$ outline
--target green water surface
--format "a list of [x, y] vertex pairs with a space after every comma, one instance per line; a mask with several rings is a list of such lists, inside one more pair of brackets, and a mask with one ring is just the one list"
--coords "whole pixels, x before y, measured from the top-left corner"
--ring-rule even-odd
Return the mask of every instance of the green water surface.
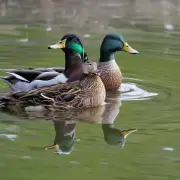
[[[114, 126], [118, 129], [126, 129], [137, 128], [138, 131], [128, 136], [124, 148], [107, 144], [104, 139], [103, 129], [101, 124], [78, 121], [75, 127], [75, 136], [77, 139], [75, 143], [73, 152], [69, 155], [56, 155], [53, 150], [45, 151], [43, 147], [53, 144], [55, 133], [54, 127], [52, 121], [48, 121], [41, 118], [37, 120], [33, 118], [29, 119], [3, 113], [0, 113], [0, 133], [9, 134], [16, 134], [17, 138], [13, 141], [0, 136], [0, 179], [5, 180], [29, 180], [36, 179], [40, 180], [61, 179], [67, 180], [84, 179], [92, 179], [105, 180], [116, 179], [159, 180], [178, 180], [180, 177], [180, 150], [179, 139], [180, 125], [179, 121], [180, 115], [180, 98], [179, 94], [180, 80], [179, 72], [180, 64], [180, 54], [179, 49], [180, 41], [179, 26], [171, 31], [164, 30], [164, 26], [160, 25], [155, 27], [144, 28], [141, 25], [132, 27], [124, 27], [111, 31], [121, 33], [132, 47], [140, 51], [140, 55], [131, 55], [124, 52], [118, 52], [116, 55], [117, 62], [121, 69], [123, 76], [145, 80], [142, 82], [135, 82], [140, 87], [152, 92], [158, 93], [158, 95], [149, 100], [143, 101], [131, 101], [123, 102], [120, 107], [120, 112], [114, 122]], [[56, 28], [49, 32], [45, 32], [43, 23], [29, 25], [28, 28], [24, 28], [24, 24], [9, 22], [3, 23], [4, 31], [0, 33], [0, 68], [48, 67], [64, 65], [64, 57], [61, 50], [53, 51], [47, 49], [47, 46], [57, 41], [67, 32], [72, 32], [77, 33], [82, 37], [87, 52], [90, 59], [98, 60], [99, 54], [99, 47], [103, 37], [107, 32], [99, 34], [94, 33], [90, 38], [83, 38], [85, 32], [69, 29], [65, 31], [60, 28]], [[8, 92], [9, 89], [5, 83], [0, 81], [1, 92]], [[28, 38], [28, 42], [24, 42], [18, 41], [23, 38]], [[5, 75], [2, 71], [0, 75]]]

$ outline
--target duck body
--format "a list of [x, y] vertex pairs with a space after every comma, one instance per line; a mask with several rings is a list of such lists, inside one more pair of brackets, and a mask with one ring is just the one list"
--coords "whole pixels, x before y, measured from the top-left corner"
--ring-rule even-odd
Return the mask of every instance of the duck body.
[[122, 81], [122, 74], [119, 67], [116, 62], [115, 55], [116, 52], [119, 51], [123, 51], [127, 52], [131, 54], [138, 54], [138, 51], [135, 50], [129, 46], [127, 42], [126, 43], [122, 35], [118, 34], [107, 34], [104, 38], [101, 44], [100, 51], [100, 56], [98, 66], [98, 68], [101, 74], [101, 78], [104, 84], [107, 91], [112, 90], [110, 91], [115, 91], [119, 89]]
[[[41, 68], [31, 69], [33, 68], [25, 69], [6, 69], [5, 72], [11, 76], [7, 76], [1, 77], [9, 86], [12, 91], [12, 92], [16, 92], [25, 91], [41, 87], [55, 85], [53, 84], [69, 82], [77, 80], [79, 80], [80, 76], [81, 75], [77, 73], [80, 72], [81, 65], [84, 61], [86, 59], [87, 61], [88, 57], [84, 51], [82, 43], [80, 39], [77, 35], [73, 34], [65, 34], [57, 44], [52, 45], [48, 46], [48, 49], [55, 49], [59, 48], [63, 50], [65, 54], [65, 68], [61, 67], [51, 68]], [[71, 76], [71, 74], [74, 74], [74, 77]]]
[[[83, 63], [82, 72], [82, 76], [81, 80], [77, 82], [67, 83], [61, 83], [47, 87], [38, 88], [28, 91], [23, 91], [18, 93], [14, 93], [3, 97], [0, 99], [0, 103], [1, 107], [7, 108], [13, 106], [21, 107], [26, 108], [30, 106], [41, 106], [45, 109], [52, 110], [57, 110], [62, 111], [60, 110], [77, 109], [82, 109], [100, 106], [104, 104], [106, 95], [106, 91], [103, 83], [101, 79], [97, 73], [96, 74], [97, 68], [97, 63], [90, 61]], [[87, 70], [85, 69], [90, 68]]]
[[98, 68], [100, 72], [100, 76], [104, 84], [107, 91], [110, 90], [116, 90], [120, 87], [122, 80], [122, 74], [119, 67], [116, 62], [115, 59], [107, 62], [99, 62], [98, 64]]
[[[80, 79], [80, 73], [78, 74], [81, 70], [79, 69], [81, 65], [84, 61], [88, 59], [87, 55], [85, 54], [83, 49], [82, 42], [78, 36], [73, 34], [63, 36], [61, 42], [54, 45], [49, 46], [48, 49], [53, 49], [62, 48], [65, 54], [65, 68], [61, 67], [55, 68], [43, 68], [20, 70], [13, 70], [5, 71], [12, 75], [9, 77], [3, 77], [2, 79], [7, 82], [9, 86], [13, 92], [18, 92], [24, 90], [29, 90], [41, 87], [48, 86], [59, 83], [70, 82], [76, 81]], [[107, 91], [117, 91], [122, 83], [122, 74], [119, 67], [116, 62], [115, 57], [115, 53], [118, 51], [123, 51], [127, 52], [131, 54], [138, 54], [138, 52], [129, 46], [122, 36], [118, 34], [107, 34], [104, 38], [101, 44], [100, 51], [100, 56], [98, 64], [98, 69], [100, 72], [100, 76], [104, 84]], [[65, 43], [67, 47], [70, 48], [65, 48]], [[78, 63], [77, 59], [81, 60]], [[68, 37], [70, 40], [67, 41]], [[75, 41], [76, 42], [70, 42]]]

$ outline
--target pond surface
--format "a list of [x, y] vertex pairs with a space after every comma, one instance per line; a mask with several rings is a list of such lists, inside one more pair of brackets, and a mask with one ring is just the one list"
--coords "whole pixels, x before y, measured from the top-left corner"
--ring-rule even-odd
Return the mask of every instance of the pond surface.
[[[174, 180], [180, 179], [180, 146], [179, 141], [180, 123], [180, 78], [179, 74], [180, 60], [179, 46], [180, 42], [179, 10], [180, 4], [176, 1], [144, 1], [114, 1], [110, 4], [105, 1], [78, 1], [74, 4], [70, 1], [37, 1], [27, 1], [27, 4], [22, 1], [5, 1], [1, 3], [0, 32], [0, 69], [11, 68], [46, 67], [64, 66], [64, 57], [62, 51], [51, 51], [47, 49], [48, 45], [59, 40], [67, 32], [78, 33], [82, 38], [90, 59], [98, 60], [100, 43], [105, 34], [111, 32], [121, 33], [132, 47], [140, 51], [139, 55], [132, 55], [122, 52], [116, 53], [116, 60], [123, 74], [123, 83], [117, 94], [109, 94], [107, 98], [107, 104], [103, 107], [93, 109], [81, 112], [65, 112], [61, 114], [56, 113], [52, 114], [40, 113], [0, 112], [0, 179], [6, 180], [17, 179], [41, 179], [45, 180], [54, 179], [89, 179], [93, 178], [107, 180], [111, 179]], [[0, 93], [9, 92], [8, 86], [0, 80]], [[137, 130], [123, 139], [121, 134], [127, 130]], [[55, 142], [61, 144], [62, 148], [57, 151], [57, 147], [49, 147]], [[1, 75], [6, 75], [2, 70]]]

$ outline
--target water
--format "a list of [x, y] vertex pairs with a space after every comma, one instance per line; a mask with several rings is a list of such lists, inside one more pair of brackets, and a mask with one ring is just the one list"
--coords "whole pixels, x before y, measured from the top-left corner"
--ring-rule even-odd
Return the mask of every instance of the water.
[[[123, 74], [123, 85], [116, 94], [109, 94], [107, 98], [107, 104], [103, 107], [93, 109], [81, 112], [48, 113], [18, 112], [0, 113], [0, 165], [1, 179], [47, 179], [51, 178], [58, 179], [90, 179], [94, 178], [103, 179], [156, 179], [154, 180], [169, 179], [175, 180], [180, 179], [179, 162], [180, 147], [178, 142], [180, 126], [179, 121], [179, 106], [180, 102], [179, 93], [180, 82], [179, 71], [179, 17], [180, 1], [152, 1], [148, 0], [110, 1], [73, 1], [24, 1], [1, 1], [0, 33], [0, 69], [9, 68], [46, 67], [64, 66], [64, 59], [62, 51], [47, 51], [47, 46], [57, 41], [67, 32], [73, 32], [78, 34], [82, 37], [88, 56], [92, 59], [98, 60], [100, 43], [104, 35], [109, 32], [120, 32], [132, 47], [141, 52], [138, 56], [131, 55], [121, 52], [116, 54], [116, 59]], [[64, 149], [56, 152], [56, 147], [45, 151], [45, 147], [53, 145], [56, 134], [56, 142], [60, 144], [64, 143]], [[137, 129], [137, 132], [132, 133], [125, 139], [121, 139], [121, 132], [128, 129]], [[0, 92], [3, 93], [9, 90], [6, 84], [0, 81]], [[1, 71], [0, 75], [5, 75]]]

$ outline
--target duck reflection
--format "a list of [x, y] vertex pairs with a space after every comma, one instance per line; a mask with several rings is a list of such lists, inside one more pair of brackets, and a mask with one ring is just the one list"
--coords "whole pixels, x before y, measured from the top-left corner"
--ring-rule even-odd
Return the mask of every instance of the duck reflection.
[[104, 134], [104, 138], [105, 142], [109, 145], [115, 146], [119, 145], [120, 147], [124, 147], [126, 141], [126, 137], [130, 134], [137, 131], [137, 129], [132, 129], [122, 130], [115, 128], [113, 124], [102, 124], [102, 129]]
[[[53, 116], [54, 118], [53, 122], [55, 131], [55, 136], [53, 145], [45, 147], [45, 150], [51, 150], [49, 149], [55, 150], [55, 153], [60, 154], [69, 154], [73, 151], [76, 140], [75, 135], [75, 131], [77, 120], [79, 120], [86, 123], [96, 123], [101, 124], [102, 131], [104, 136], [104, 140], [108, 145], [115, 146], [124, 147], [126, 142], [126, 139], [128, 135], [137, 131], [137, 129], [128, 129], [122, 130], [115, 127], [114, 126], [114, 122], [118, 114], [119, 114], [121, 102], [108, 102], [107, 104], [103, 106], [98, 108], [88, 109], [84, 111], [80, 112], [76, 112], [72, 113], [68, 112], [69, 116], [65, 115], [66, 119], [67, 120], [63, 120], [61, 114], [57, 113]], [[68, 121], [67, 118], [70, 118]], [[73, 117], [73, 121], [71, 120]]]
[[49, 150], [51, 149], [55, 150], [55, 153], [60, 154], [69, 154], [73, 151], [74, 147], [75, 139], [75, 132], [76, 122], [74, 121], [54, 121], [53, 124], [54, 124], [55, 134], [56, 132], [53, 145], [45, 147], [45, 150]]
[[[76, 124], [80, 121], [84, 123], [100, 124], [102, 130], [105, 143], [111, 146], [125, 147], [127, 136], [137, 131], [137, 129], [120, 129], [115, 127], [114, 123], [120, 111], [121, 102], [117, 101], [116, 102], [117, 98], [107, 95], [106, 104], [103, 106], [98, 107], [84, 110], [80, 111], [66, 111], [62, 112], [56, 111], [51, 112], [31, 111], [25, 111], [27, 112], [20, 111], [15, 111], [16, 116], [20, 116], [23, 112], [23, 118], [34, 119], [42, 119], [51, 120], [54, 126], [55, 134], [54, 140], [52, 145], [46, 146], [44, 150], [51, 150], [57, 154], [63, 154], [68, 155], [72, 153], [74, 149], [74, 147], [76, 140], [75, 136]], [[14, 112], [10, 111], [11, 115]], [[36, 106], [36, 110], [38, 109]]]
[[107, 104], [106, 105], [105, 110], [103, 114], [102, 123], [102, 128], [104, 136], [104, 139], [107, 144], [113, 146], [117, 146], [124, 147], [126, 142], [126, 139], [128, 135], [137, 131], [137, 129], [133, 129], [121, 130], [117, 128], [114, 127], [114, 122], [120, 111], [121, 102], [113, 102], [111, 98], [111, 100], [109, 99]]

